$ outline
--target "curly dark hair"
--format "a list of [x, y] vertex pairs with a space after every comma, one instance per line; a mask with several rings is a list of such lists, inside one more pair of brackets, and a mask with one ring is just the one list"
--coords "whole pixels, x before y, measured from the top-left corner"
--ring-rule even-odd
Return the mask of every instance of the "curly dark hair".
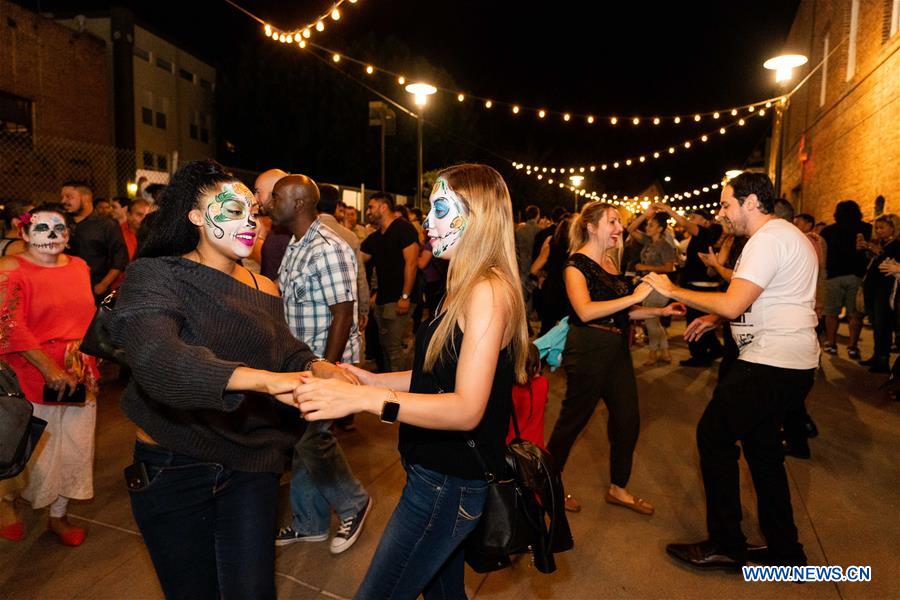
[[759, 203], [760, 211], [765, 214], [772, 214], [774, 211], [774, 206], [776, 198], [773, 184], [767, 175], [762, 173], [744, 172], [727, 182], [732, 188], [735, 196], [742, 206], [745, 200], [750, 194], [755, 194]]
[[834, 212], [834, 219], [837, 224], [854, 224], [862, 221], [862, 213], [858, 203], [853, 200], [848, 199], [837, 203]]
[[174, 175], [158, 201], [159, 209], [152, 220], [144, 223], [141, 229], [146, 231], [136, 253], [136, 258], [168, 256], [180, 256], [194, 250], [200, 241], [200, 233], [198, 228], [188, 220], [188, 213], [197, 207], [200, 197], [214, 190], [219, 184], [240, 181], [212, 158], [185, 163]]

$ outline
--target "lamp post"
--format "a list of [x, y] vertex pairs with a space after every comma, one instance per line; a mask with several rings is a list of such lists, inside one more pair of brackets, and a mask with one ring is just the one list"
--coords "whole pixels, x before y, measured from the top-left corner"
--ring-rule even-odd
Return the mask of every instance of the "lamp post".
[[575, 200], [574, 209], [577, 214], [578, 211], [578, 201], [580, 193], [579, 189], [583, 182], [584, 177], [580, 175], [573, 175], [569, 177], [571, 184], [571, 188], [575, 194]]
[[[784, 141], [784, 113], [788, 106], [789, 96], [784, 96], [780, 101], [776, 102], [772, 133], [772, 144], [770, 152], [768, 174], [773, 181], [776, 194], [781, 195], [782, 162]], [[767, 69], [775, 71], [775, 77], [776, 83], [785, 86], [791, 80], [794, 69], [808, 62], [808, 58], [803, 55], [789, 54], [773, 57], [764, 62], [763, 67]]]
[[417, 114], [417, 196], [413, 206], [420, 208], [423, 194], [423, 112], [426, 105], [428, 96], [434, 94], [437, 90], [434, 86], [424, 83], [414, 83], [406, 86], [405, 90], [414, 95], [414, 103], [418, 107]]

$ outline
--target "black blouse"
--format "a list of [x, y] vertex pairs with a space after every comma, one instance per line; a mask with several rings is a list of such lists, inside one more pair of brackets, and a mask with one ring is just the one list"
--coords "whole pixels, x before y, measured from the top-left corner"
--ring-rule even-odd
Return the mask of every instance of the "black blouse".
[[[573, 253], [566, 262], [566, 267], [575, 267], [585, 276], [591, 301], [606, 301], [615, 300], [631, 294], [633, 290], [629, 280], [626, 276], [610, 274], [591, 258], [581, 253]], [[599, 324], [613, 326], [625, 331], [629, 324], [629, 307], [611, 315], [593, 320], [588, 323], [583, 322], [578, 316], [574, 309], [570, 307], [569, 316], [570, 325], [584, 326], [590, 324]]]

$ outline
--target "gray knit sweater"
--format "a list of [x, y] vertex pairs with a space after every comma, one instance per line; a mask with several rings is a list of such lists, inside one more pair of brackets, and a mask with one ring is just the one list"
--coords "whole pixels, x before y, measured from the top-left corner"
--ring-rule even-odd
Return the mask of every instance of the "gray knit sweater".
[[299, 371], [314, 355], [306, 345], [292, 336], [285, 322], [281, 299], [248, 286], [219, 271], [180, 257], [138, 259], [128, 267], [109, 328], [114, 344], [123, 348], [133, 375], [121, 401], [125, 414], [164, 448], [201, 460], [218, 463], [228, 468], [252, 472], [282, 472], [290, 450], [303, 432], [304, 422], [298, 411], [264, 394], [229, 392], [224, 391], [232, 372], [240, 366], [280, 372]]

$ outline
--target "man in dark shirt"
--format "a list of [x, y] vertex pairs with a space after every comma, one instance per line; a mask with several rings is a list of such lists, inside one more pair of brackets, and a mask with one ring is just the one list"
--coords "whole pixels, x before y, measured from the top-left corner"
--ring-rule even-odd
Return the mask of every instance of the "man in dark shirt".
[[[689, 212], [684, 216], [679, 215], [669, 204], [658, 203], [653, 207], [658, 211], [664, 211], [691, 235], [687, 250], [687, 258], [679, 277], [679, 286], [696, 291], [713, 291], [719, 287], [715, 277], [709, 275], [706, 265], [700, 260], [699, 253], [708, 253], [721, 234], [721, 227], [711, 222], [708, 214], [699, 210]], [[698, 340], [689, 342], [690, 358], [680, 361], [680, 366], [699, 367], [709, 367], [715, 359], [723, 356], [723, 349], [713, 329], [702, 335]], [[706, 314], [688, 306], [686, 320], [688, 325], [695, 319]]]
[[92, 190], [87, 183], [79, 181], [66, 181], [61, 187], [61, 203], [66, 211], [73, 217], [74, 224], [71, 228], [70, 247], [69, 253], [85, 260], [90, 270], [90, 278], [95, 299], [103, 299], [112, 284], [124, 270], [128, 262], [128, 251], [118, 224], [108, 216], [102, 216], [94, 211]]
[[388, 372], [407, 370], [407, 358], [402, 342], [410, 322], [411, 314], [415, 309], [412, 299], [417, 298], [415, 287], [419, 249], [417, 231], [407, 220], [396, 218], [394, 211], [394, 197], [387, 193], [378, 193], [368, 201], [367, 218], [377, 229], [363, 241], [360, 250], [364, 262], [374, 262], [377, 281], [374, 312], [379, 329], [380, 341], [385, 357], [385, 365]]
[[827, 244], [826, 267], [827, 278], [824, 285], [825, 297], [823, 312], [825, 318], [826, 338], [823, 350], [830, 354], [837, 354], [836, 339], [839, 315], [842, 307], [846, 309], [849, 329], [848, 358], [855, 360], [860, 359], [858, 342], [862, 328], [862, 314], [856, 310], [856, 296], [866, 270], [867, 262], [865, 252], [857, 249], [857, 240], [862, 239], [867, 241], [871, 238], [872, 226], [862, 221], [862, 214], [859, 206], [854, 200], [844, 200], [836, 205], [834, 213], [835, 223], [822, 229], [821, 236]]
[[[262, 242], [260, 268], [260, 274], [277, 281], [278, 271], [291, 238], [291, 232], [284, 227], [273, 224]], [[280, 169], [274, 168], [263, 172], [257, 177], [254, 187], [254, 195], [264, 213], [268, 212], [271, 208], [273, 188], [278, 181], [290, 174]]]

